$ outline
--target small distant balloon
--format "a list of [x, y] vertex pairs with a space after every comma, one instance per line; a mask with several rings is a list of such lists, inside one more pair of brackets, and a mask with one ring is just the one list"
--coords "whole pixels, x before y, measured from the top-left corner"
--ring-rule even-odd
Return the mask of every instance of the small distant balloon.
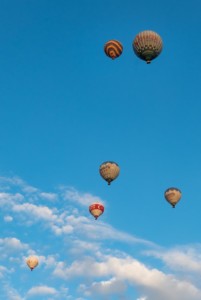
[[115, 59], [121, 55], [123, 51], [123, 47], [121, 43], [119, 41], [115, 40], [111, 40], [107, 42], [104, 46], [104, 51], [107, 56], [114, 60]]
[[111, 161], [107, 161], [103, 163], [102, 163], [99, 169], [100, 174], [104, 180], [105, 180], [109, 183], [107, 184], [110, 185], [112, 181], [116, 179], [118, 176], [120, 172], [120, 169], [117, 163]]
[[100, 203], [94, 203], [89, 206], [89, 211], [94, 217], [96, 219], [101, 215], [103, 214], [104, 210], [104, 206]]
[[166, 200], [171, 204], [174, 209], [175, 207], [175, 206], [179, 201], [181, 198], [181, 192], [178, 188], [172, 187], [170, 188], [169, 188], [165, 191], [164, 195]]
[[148, 30], [145, 31], [141, 32], [135, 37], [135, 38], [133, 42], [133, 49], [136, 55], [141, 59], [146, 61], [148, 65], [154, 59], [161, 53], [163, 47], [163, 43], [161, 38], [156, 32]]
[[39, 264], [38, 258], [35, 256], [29, 256], [31, 257], [27, 258], [26, 262], [28, 266], [31, 270], [32, 272], [34, 268], [37, 267], [38, 263]]

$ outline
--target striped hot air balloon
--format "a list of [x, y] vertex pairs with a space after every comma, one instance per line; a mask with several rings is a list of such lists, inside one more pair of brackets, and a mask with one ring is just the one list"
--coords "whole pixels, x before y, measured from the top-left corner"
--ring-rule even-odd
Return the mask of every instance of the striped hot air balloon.
[[160, 54], [162, 50], [163, 45], [161, 37], [155, 32], [154, 31], [146, 30], [147, 31], [140, 32], [135, 38], [133, 42], [133, 49], [136, 55], [143, 60], [145, 60], [147, 63], [148, 64]]
[[104, 210], [104, 206], [100, 203], [94, 203], [89, 206], [89, 211], [94, 217], [96, 219], [101, 215], [103, 214]]
[[104, 51], [107, 56], [114, 60], [115, 59], [121, 55], [123, 50], [123, 46], [122, 45], [119, 41], [115, 40], [111, 40], [107, 42], [104, 46]]
[[164, 195], [166, 200], [171, 204], [174, 209], [175, 207], [175, 206], [179, 201], [181, 198], [181, 192], [178, 188], [172, 187], [170, 188], [169, 188], [165, 191]]
[[105, 161], [107, 162], [102, 163], [99, 169], [100, 174], [104, 180], [106, 180], [108, 183], [109, 186], [111, 182], [118, 177], [120, 170], [120, 169], [117, 163], [110, 161]]

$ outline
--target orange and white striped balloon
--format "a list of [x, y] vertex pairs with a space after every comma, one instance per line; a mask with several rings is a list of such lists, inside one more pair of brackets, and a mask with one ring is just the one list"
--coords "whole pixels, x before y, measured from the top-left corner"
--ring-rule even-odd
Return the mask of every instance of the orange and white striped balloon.
[[107, 42], [104, 46], [104, 51], [107, 56], [114, 60], [115, 59], [121, 55], [123, 51], [123, 47], [121, 43], [119, 41], [115, 40], [111, 40]]

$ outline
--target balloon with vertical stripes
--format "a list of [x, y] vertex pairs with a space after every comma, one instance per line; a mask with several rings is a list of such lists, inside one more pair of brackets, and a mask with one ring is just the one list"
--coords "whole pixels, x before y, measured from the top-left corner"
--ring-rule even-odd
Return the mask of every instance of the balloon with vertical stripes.
[[113, 60], [120, 56], [121, 55], [123, 51], [123, 47], [121, 43], [119, 41], [115, 40], [111, 40], [107, 42], [104, 46], [104, 50], [105, 54]]
[[154, 59], [161, 53], [163, 47], [163, 43], [161, 38], [156, 32], [148, 30], [145, 30], [145, 31], [138, 33], [133, 42], [133, 49], [136, 55], [141, 59], [146, 61], [148, 65]]

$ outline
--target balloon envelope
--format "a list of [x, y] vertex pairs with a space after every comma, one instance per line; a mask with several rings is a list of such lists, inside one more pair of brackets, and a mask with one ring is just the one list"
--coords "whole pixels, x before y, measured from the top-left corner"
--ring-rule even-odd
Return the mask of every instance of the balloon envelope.
[[107, 42], [104, 46], [104, 51], [106, 55], [112, 59], [115, 59], [121, 55], [123, 50], [123, 46], [122, 45], [119, 41], [115, 40], [111, 40]]
[[155, 32], [154, 31], [146, 30], [147, 31], [140, 32], [135, 38], [133, 42], [133, 49], [136, 55], [143, 60], [144, 60], [148, 63], [149, 63], [154, 59], [161, 53], [163, 46], [162, 40], [160, 36]]
[[39, 263], [38, 258], [35, 256], [30, 256], [27, 260], [26, 262], [28, 266], [31, 270], [32, 271]]
[[102, 163], [99, 169], [100, 174], [104, 180], [106, 180], [108, 183], [109, 186], [111, 182], [118, 177], [120, 170], [120, 169], [117, 163], [110, 161], [105, 161], [107, 162]]
[[89, 208], [90, 213], [94, 216], [95, 220], [96, 219], [101, 215], [103, 214], [104, 210], [104, 206], [102, 204], [98, 203], [94, 203], [90, 205]]
[[168, 188], [165, 192], [164, 194], [165, 198], [172, 206], [174, 208], [177, 203], [178, 203], [181, 198], [181, 192], [178, 188], [172, 187], [170, 188]]

